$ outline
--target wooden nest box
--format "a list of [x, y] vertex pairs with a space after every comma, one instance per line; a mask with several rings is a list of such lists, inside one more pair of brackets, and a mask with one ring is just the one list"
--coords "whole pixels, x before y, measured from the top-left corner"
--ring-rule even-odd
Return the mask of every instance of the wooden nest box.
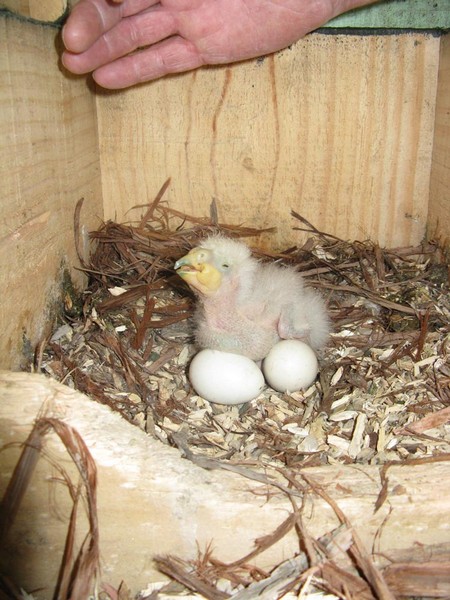
[[[415, 246], [432, 238], [448, 249], [450, 234], [450, 38], [443, 32], [448, 26], [448, 2], [388, 2], [346, 16], [277, 54], [231, 66], [206, 68], [115, 93], [96, 88], [84, 78], [68, 75], [58, 63], [60, 27], [52, 22], [65, 10], [57, 2], [39, 3], [6, 1], [12, 11], [19, 3], [22, 15], [0, 10], [1, 122], [0, 323], [0, 437], [2, 445], [25, 440], [43, 403], [79, 432], [97, 464], [101, 564], [105, 578], [117, 584], [124, 578], [134, 592], [161, 578], [152, 561], [155, 554], [170, 553], [195, 559], [197, 542], [204, 548], [211, 541], [221, 560], [232, 562], [252, 550], [254, 540], [273, 532], [293, 509], [287, 496], [229, 472], [204, 470], [81, 395], [39, 375], [23, 373], [40, 341], [50, 334], [53, 307], [59, 302], [64, 272], [81, 288], [86, 282], [78, 258], [88, 258], [88, 234], [104, 220], [137, 220], [168, 177], [172, 179], [164, 199], [173, 208], [198, 217], [209, 215], [213, 199], [221, 222], [278, 229], [259, 238], [260, 247], [280, 250], [302, 242], [302, 234], [292, 228], [291, 209], [303, 215], [319, 229], [345, 239], [371, 240], [383, 247]], [[357, 531], [363, 543], [389, 555], [418, 544], [450, 547], [448, 519], [450, 463], [437, 461], [423, 466], [392, 466], [387, 484], [377, 466], [313, 468], [308, 476], [328, 490]], [[17, 517], [13, 557], [8, 563], [29, 590], [45, 587], [58, 576], [53, 556], [62, 551], [67, 521], [60, 520], [48, 495], [49, 470], [36, 472], [31, 493]], [[321, 537], [339, 520], [328, 502], [319, 495], [308, 497], [308, 527], [312, 536]], [[267, 570], [299, 548], [294, 533], [272, 547], [260, 563]], [[1, 485], [4, 492], [18, 455], [1, 452]], [[84, 199], [77, 242], [74, 237], [74, 210], [80, 198]], [[390, 504], [374, 510], [384, 481]], [[66, 466], [63, 447], [52, 441], [51, 450]], [[58, 510], [70, 502], [56, 494]]]

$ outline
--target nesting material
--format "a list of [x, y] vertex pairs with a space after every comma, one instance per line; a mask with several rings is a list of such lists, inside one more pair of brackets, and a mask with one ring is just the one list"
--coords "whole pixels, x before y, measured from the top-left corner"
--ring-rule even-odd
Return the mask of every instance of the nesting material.
[[[121, 225], [109, 222], [92, 234], [95, 249], [90, 265], [83, 265], [90, 276], [90, 286], [82, 298], [81, 314], [67, 313], [67, 317], [47, 343], [39, 368], [118, 411], [129, 421], [166, 443], [176, 445], [181, 437], [194, 453], [235, 462], [256, 462], [261, 468], [331, 464], [382, 464], [388, 461], [428, 456], [450, 451], [450, 427], [448, 417], [450, 371], [448, 358], [450, 310], [448, 268], [437, 245], [429, 244], [415, 248], [384, 250], [371, 243], [348, 243], [317, 231], [296, 213], [292, 214], [293, 227], [311, 234], [306, 244], [277, 253], [257, 253], [261, 260], [278, 260], [296, 266], [310, 284], [320, 289], [327, 299], [334, 330], [329, 346], [319, 354], [320, 375], [308, 389], [283, 395], [268, 387], [253, 402], [229, 407], [213, 405], [195, 393], [186, 374], [195, 352], [190, 324], [194, 298], [173, 271], [174, 262], [205, 235], [219, 229], [230, 236], [256, 236], [259, 231], [215, 224], [214, 219], [194, 219], [167, 208], [158, 198], [137, 225]], [[67, 304], [73, 308], [76, 304], [69, 298]]]
[[[430, 243], [414, 248], [382, 249], [370, 242], [345, 242], [317, 230], [296, 213], [291, 213], [293, 228], [310, 234], [306, 243], [274, 253], [254, 251], [260, 260], [276, 260], [294, 266], [326, 296], [334, 330], [328, 347], [319, 353], [319, 376], [307, 389], [283, 394], [268, 387], [253, 401], [231, 406], [214, 405], [195, 393], [186, 375], [195, 352], [190, 323], [194, 299], [173, 272], [173, 264], [205, 235], [219, 230], [229, 236], [249, 237], [256, 247], [259, 231], [218, 224], [216, 218], [195, 219], [167, 208], [158, 197], [135, 226], [109, 222], [93, 234], [94, 250], [90, 264], [83, 265], [91, 280], [77, 313], [74, 299], [66, 298], [66, 318], [38, 352], [36, 368], [108, 405], [153, 438], [180, 449], [184, 457], [206, 469], [228, 469], [260, 482], [269, 475], [271, 485], [295, 498], [299, 468], [354, 465], [387, 469], [392, 465], [445, 460], [450, 450], [450, 370], [448, 356], [450, 333], [449, 268], [437, 244]], [[212, 598], [276, 598], [249, 586], [261, 579], [267, 582], [272, 575], [241, 568], [254, 556], [246, 557], [233, 569], [221, 569], [208, 551], [192, 563], [179, 562], [173, 557], [160, 557], [158, 568], [190, 589]], [[364, 574], [364, 586], [354, 572], [318, 569], [307, 573], [314, 563], [309, 540], [304, 565], [282, 571], [281, 589], [307, 589], [302, 597], [311, 598], [320, 590], [352, 589], [357, 598], [391, 598], [386, 582], [400, 581], [398, 572], [388, 571], [380, 581], [369, 558], [361, 555], [357, 564]], [[387, 477], [382, 484], [376, 503], [377, 511], [388, 499]], [[420, 585], [405, 592], [409, 575], [402, 579], [402, 595], [417, 594]], [[351, 525], [329, 497], [325, 496], [343, 524]], [[333, 537], [318, 541], [328, 554], [333, 544]], [[434, 578], [437, 572], [424, 570], [422, 576]], [[224, 577], [227, 582], [222, 592], [219, 583]], [[314, 487], [319, 496], [327, 492]]]

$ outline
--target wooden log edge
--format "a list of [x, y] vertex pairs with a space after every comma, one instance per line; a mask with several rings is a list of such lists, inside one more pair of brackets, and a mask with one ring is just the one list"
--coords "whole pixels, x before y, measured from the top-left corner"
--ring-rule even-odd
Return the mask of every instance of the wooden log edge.
[[[125, 421], [116, 413], [68, 387], [42, 375], [0, 371], [0, 444], [4, 449], [0, 454], [0, 494], [6, 488], [20, 450], [10, 443], [25, 441], [37, 416], [43, 412], [61, 419], [79, 432], [96, 463], [98, 472], [98, 505], [102, 570], [102, 579], [118, 585], [122, 579], [136, 592], [151, 582], [165, 579], [155, 568], [152, 557], [166, 553], [192, 559], [211, 542], [216, 557], [225, 562], [237, 560], [253, 549], [255, 539], [273, 532], [293, 508], [284, 492], [228, 471], [203, 469], [182, 458], [179, 451], [161, 443]], [[375, 511], [382, 487], [381, 467], [355, 465], [308, 468], [303, 472], [327, 491], [348, 519], [368, 549], [391, 557], [417, 545], [445, 544], [450, 541], [448, 510], [450, 503], [450, 463], [444, 458], [428, 464], [393, 465], [386, 472], [385, 500], [379, 509]], [[55, 581], [56, 555], [62, 551], [70, 504], [67, 492], [60, 486], [49, 494], [49, 477], [55, 473], [44, 460], [35, 475], [32, 488], [24, 501], [10, 536], [7, 553], [1, 557], [0, 567], [19, 578], [24, 589], [48, 588]], [[308, 493], [303, 510], [304, 525], [311, 536], [318, 537], [338, 526], [338, 521], [332, 507], [315, 493]], [[298, 539], [292, 532], [254, 561], [261, 567], [269, 569], [298, 551]], [[70, 465], [67, 454], [58, 440], [50, 438], [47, 452], [70, 472]]]

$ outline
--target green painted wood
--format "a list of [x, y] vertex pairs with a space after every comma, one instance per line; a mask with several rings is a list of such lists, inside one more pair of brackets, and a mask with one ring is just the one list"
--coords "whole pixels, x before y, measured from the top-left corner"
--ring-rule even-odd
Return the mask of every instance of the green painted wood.
[[450, 0], [389, 0], [350, 11], [328, 22], [325, 28], [369, 28], [404, 29], [450, 29]]

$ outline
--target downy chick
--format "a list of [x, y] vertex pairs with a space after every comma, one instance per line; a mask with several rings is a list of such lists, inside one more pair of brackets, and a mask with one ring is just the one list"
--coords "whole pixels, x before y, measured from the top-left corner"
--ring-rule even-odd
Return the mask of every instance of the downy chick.
[[175, 263], [176, 272], [194, 291], [198, 298], [195, 320], [197, 344], [202, 348], [209, 348], [244, 355], [254, 360], [262, 360], [280, 339], [298, 339], [310, 344], [313, 349], [318, 349], [325, 344], [329, 336], [330, 324], [324, 301], [318, 292], [305, 286], [303, 278], [294, 268], [272, 263], [262, 263], [252, 257], [250, 250], [244, 243], [221, 236], [211, 236]]

